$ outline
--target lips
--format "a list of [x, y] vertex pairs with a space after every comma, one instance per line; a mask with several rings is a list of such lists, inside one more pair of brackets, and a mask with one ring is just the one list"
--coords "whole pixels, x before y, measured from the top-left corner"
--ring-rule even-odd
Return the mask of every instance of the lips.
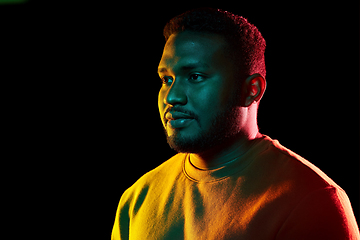
[[189, 115], [185, 113], [179, 112], [167, 112], [165, 116], [165, 118], [169, 120], [184, 119], [192, 119], [194, 118]]
[[193, 117], [185, 113], [181, 112], [170, 112], [172, 111], [165, 113], [165, 118], [167, 121], [167, 125], [172, 128], [182, 128], [186, 127], [191, 124], [191, 123], [194, 119]]

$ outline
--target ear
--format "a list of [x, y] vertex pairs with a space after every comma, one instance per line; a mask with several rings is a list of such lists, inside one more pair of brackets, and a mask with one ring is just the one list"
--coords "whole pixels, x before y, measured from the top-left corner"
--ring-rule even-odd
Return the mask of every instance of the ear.
[[254, 74], [250, 76], [244, 81], [242, 88], [242, 105], [245, 107], [249, 107], [252, 103], [256, 102], [256, 103], [260, 101], [265, 91], [266, 87], [266, 80], [259, 74]]

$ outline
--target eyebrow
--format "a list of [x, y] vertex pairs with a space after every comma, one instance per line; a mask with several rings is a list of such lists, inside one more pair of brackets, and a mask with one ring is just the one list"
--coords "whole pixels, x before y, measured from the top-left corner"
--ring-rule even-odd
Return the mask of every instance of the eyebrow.
[[159, 68], [158, 70], [158, 74], [159, 73], [167, 72], [167, 69], [165, 68]]
[[[180, 70], [181, 71], [188, 71], [198, 68], [209, 68], [209, 65], [205, 63], [199, 62], [195, 63], [190, 63], [181, 67]], [[158, 73], [168, 72], [166, 71], [168, 70], [164, 67], [158, 69]]]

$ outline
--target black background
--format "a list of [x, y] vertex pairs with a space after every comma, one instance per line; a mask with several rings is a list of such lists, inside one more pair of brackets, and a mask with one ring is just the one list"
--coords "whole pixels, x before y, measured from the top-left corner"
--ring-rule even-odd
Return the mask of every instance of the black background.
[[[162, 35], [162, 28], [170, 18], [194, 7], [208, 6], [223, 9], [245, 17], [259, 28], [266, 41], [267, 89], [260, 105], [258, 120], [260, 131], [307, 159], [321, 169], [348, 193], [358, 222], [359, 217], [359, 5], [304, 1], [281, 3], [262, 1], [210, 4], [195, 4], [190, 2], [108, 3], [99, 1], [75, 4], [71, 1], [30, 1], [25, 4], [0, 6], [2, 30], [2, 51], [7, 53], [2, 69], [11, 73], [6, 79], [11, 85], [11, 93], [7, 101], [17, 106], [9, 109], [18, 116], [8, 118], [16, 127], [11, 139], [26, 146], [22, 152], [30, 160], [23, 163], [25, 172], [28, 167], [44, 168], [48, 169], [36, 182], [41, 192], [49, 196], [43, 199], [49, 210], [68, 205], [70, 210], [64, 210], [70, 219], [77, 216], [73, 227], [82, 224], [80, 231], [109, 240], [118, 202], [123, 192], [145, 173], [175, 154], [166, 143], [157, 108], [157, 95], [161, 84], [156, 72], [165, 41]], [[50, 181], [52, 188], [45, 187]]]

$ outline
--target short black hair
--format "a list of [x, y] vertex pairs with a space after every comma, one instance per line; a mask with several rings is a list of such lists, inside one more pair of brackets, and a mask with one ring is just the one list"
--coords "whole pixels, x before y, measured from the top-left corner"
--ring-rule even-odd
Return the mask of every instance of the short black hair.
[[172, 18], [165, 26], [163, 32], [166, 42], [172, 34], [187, 31], [214, 33], [224, 36], [229, 44], [233, 55], [239, 63], [239, 71], [244, 79], [245, 78], [256, 73], [260, 74], [265, 79], [266, 75], [265, 60], [264, 56], [266, 45], [265, 41], [258, 29], [245, 18], [220, 9], [204, 8], [197, 9], [191, 10]]

